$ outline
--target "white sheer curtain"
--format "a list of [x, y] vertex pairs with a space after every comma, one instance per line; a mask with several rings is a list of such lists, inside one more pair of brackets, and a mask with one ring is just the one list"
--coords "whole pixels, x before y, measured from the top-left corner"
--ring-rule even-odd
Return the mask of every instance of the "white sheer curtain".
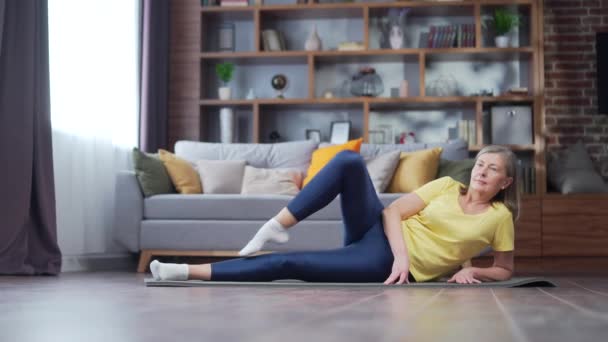
[[131, 168], [130, 149], [137, 144], [138, 126], [138, 45], [139, 17], [137, 0], [49, 0], [49, 36], [51, 91], [51, 111], [59, 245], [64, 255], [64, 260], [93, 254], [100, 255], [118, 254], [125, 250], [113, 243], [111, 234], [115, 177], [117, 170]]

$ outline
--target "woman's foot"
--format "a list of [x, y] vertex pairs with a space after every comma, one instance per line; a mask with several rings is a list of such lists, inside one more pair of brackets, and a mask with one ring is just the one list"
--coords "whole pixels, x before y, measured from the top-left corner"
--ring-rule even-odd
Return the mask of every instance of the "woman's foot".
[[157, 280], [188, 280], [188, 264], [162, 263], [154, 259], [150, 264], [150, 269], [154, 279]]
[[272, 218], [272, 219], [265, 223], [259, 230], [255, 235], [243, 249], [238, 252], [239, 256], [246, 256], [252, 254], [261, 250], [267, 241], [271, 241], [279, 243], [284, 243], [289, 240], [289, 236], [286, 228], [282, 225], [276, 219]]

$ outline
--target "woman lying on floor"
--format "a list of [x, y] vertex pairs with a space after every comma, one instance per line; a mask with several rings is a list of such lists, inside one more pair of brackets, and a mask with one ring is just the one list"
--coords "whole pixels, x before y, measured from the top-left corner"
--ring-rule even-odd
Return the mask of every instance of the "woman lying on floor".
[[513, 272], [514, 222], [519, 214], [519, 198], [516, 174], [516, 158], [510, 150], [501, 146], [487, 146], [478, 153], [468, 187], [448, 177], [439, 178], [396, 200], [385, 209], [375, 191], [362, 157], [357, 152], [345, 151], [338, 154], [276, 216], [262, 226], [252, 239], [238, 254], [244, 257], [259, 251], [267, 241], [283, 243], [288, 241], [287, 229], [324, 207], [340, 194], [344, 228], [344, 247], [331, 250], [300, 252], [274, 253], [197, 265], [160, 263], [156, 259], [149, 265], [155, 280], [268, 281], [283, 279], [297, 279], [313, 282], [378, 282], [402, 284], [412, 281], [424, 282], [443, 276], [458, 269], [460, 265], [474, 257], [490, 245], [494, 251], [494, 265], [486, 268], [465, 267], [453, 275], [447, 282], [472, 283], [510, 279]]

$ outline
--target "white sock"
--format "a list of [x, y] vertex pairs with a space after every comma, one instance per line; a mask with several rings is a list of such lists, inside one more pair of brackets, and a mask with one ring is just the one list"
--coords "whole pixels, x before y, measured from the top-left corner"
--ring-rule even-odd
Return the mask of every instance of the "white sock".
[[155, 260], [150, 263], [150, 269], [155, 280], [178, 280], [183, 281], [188, 280], [188, 264], [162, 263]]
[[289, 237], [288, 233], [285, 227], [280, 224], [276, 219], [272, 218], [262, 226], [252, 239], [249, 242], [238, 254], [241, 256], [246, 256], [261, 250], [267, 241], [271, 241], [280, 243], [284, 243], [288, 241]]

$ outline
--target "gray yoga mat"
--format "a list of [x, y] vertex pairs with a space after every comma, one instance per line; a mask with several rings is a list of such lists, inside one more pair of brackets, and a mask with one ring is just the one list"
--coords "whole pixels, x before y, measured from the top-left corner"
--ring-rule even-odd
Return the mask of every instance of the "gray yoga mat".
[[[269, 282], [235, 282], [213, 281], [190, 280], [186, 281], [172, 281], [162, 280], [158, 281], [151, 278], [144, 279], [146, 287], [198, 287], [231, 286], [262, 287], [341, 287], [383, 287], [388, 286], [381, 283], [331, 283], [307, 282], [296, 280], [281, 280]], [[478, 284], [462, 284], [442, 282], [430, 282], [414, 283], [399, 285], [390, 285], [390, 287], [412, 287], [423, 288], [432, 287], [439, 288], [462, 287], [503, 287], [507, 288], [526, 287], [558, 287], [555, 283], [547, 279], [539, 277], [515, 277], [507, 281], [486, 282]]]

